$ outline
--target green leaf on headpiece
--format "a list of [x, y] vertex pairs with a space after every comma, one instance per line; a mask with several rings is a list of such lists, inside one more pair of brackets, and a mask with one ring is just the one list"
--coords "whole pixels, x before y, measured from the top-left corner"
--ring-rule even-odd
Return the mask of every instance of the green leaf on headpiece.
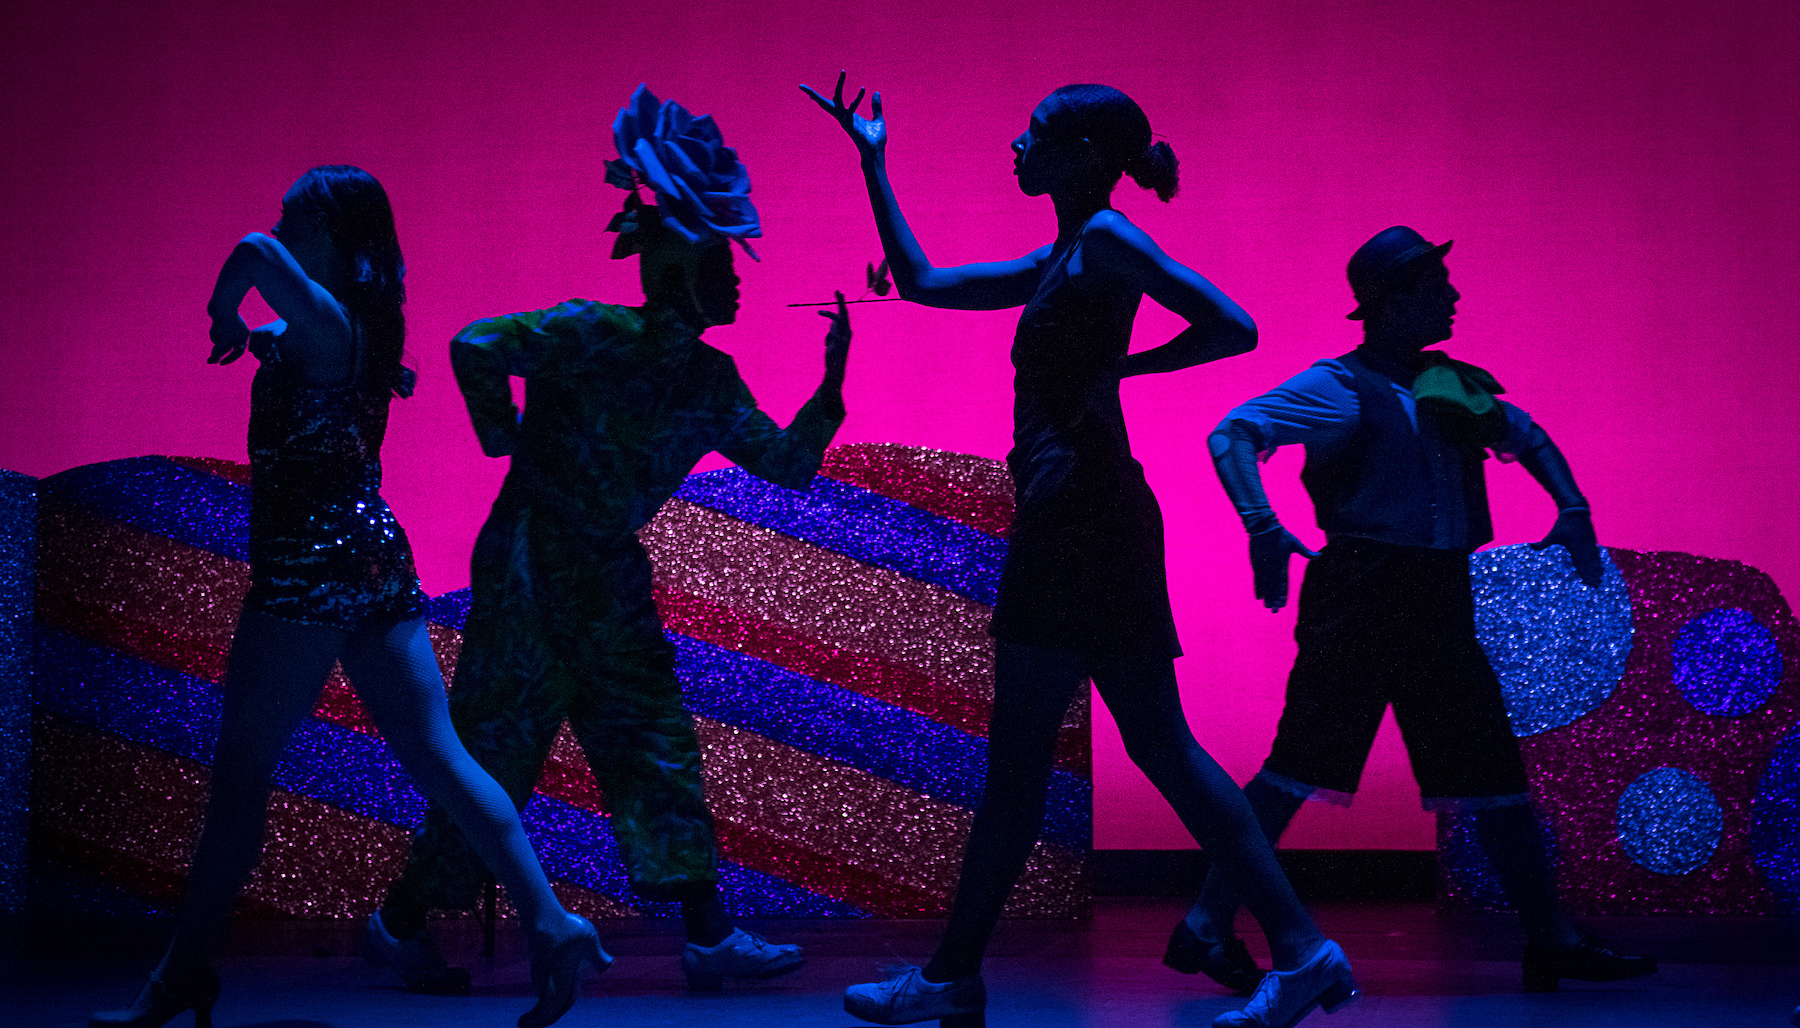
[[621, 160], [605, 160], [604, 164], [605, 168], [605, 182], [625, 190], [633, 190], [636, 185], [632, 169]]
[[620, 234], [610, 255], [612, 259], [622, 259], [640, 253], [641, 249], [642, 234], [628, 229]]

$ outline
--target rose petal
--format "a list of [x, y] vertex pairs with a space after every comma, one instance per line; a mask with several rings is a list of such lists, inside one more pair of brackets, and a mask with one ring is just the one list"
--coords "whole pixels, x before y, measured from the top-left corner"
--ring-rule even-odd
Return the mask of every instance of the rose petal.
[[694, 245], [719, 236], [742, 237], [762, 235], [755, 206], [749, 201], [750, 179], [735, 150], [726, 146], [716, 122], [710, 115], [697, 118], [675, 101], [660, 102], [641, 84], [614, 121], [614, 135], [624, 163], [639, 173], [655, 193], [667, 226]]

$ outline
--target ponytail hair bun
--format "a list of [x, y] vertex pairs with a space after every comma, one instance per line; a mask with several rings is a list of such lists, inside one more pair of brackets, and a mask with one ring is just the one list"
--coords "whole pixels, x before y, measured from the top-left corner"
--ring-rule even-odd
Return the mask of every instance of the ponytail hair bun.
[[1165, 203], [1178, 191], [1178, 162], [1167, 142], [1154, 142], [1150, 124], [1141, 107], [1127, 95], [1112, 87], [1095, 84], [1072, 84], [1054, 91], [1049, 98], [1055, 101], [1046, 117], [1047, 126], [1058, 138], [1087, 140], [1109, 163], [1110, 182], [1116, 183], [1121, 174], [1129, 174], [1141, 187], [1154, 190]]
[[1179, 163], [1167, 141], [1156, 141], [1135, 160], [1125, 166], [1124, 171], [1142, 188], [1154, 190], [1159, 199], [1164, 202], [1170, 201], [1179, 191]]

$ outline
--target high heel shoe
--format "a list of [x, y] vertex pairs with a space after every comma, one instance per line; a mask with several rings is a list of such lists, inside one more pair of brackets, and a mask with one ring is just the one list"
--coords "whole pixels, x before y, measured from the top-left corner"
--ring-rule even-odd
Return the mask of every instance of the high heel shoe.
[[1170, 937], [1162, 962], [1165, 966], [1184, 974], [1203, 973], [1220, 985], [1241, 996], [1251, 996], [1263, 975], [1241, 939], [1234, 936], [1221, 940], [1201, 939], [1184, 920], [1178, 922]]
[[1222, 1014], [1213, 1022], [1214, 1028], [1291, 1028], [1317, 1006], [1332, 1014], [1359, 994], [1348, 960], [1335, 942], [1326, 939], [1303, 966], [1292, 971], [1268, 973], [1244, 1008]]
[[920, 968], [908, 965], [898, 968], [886, 981], [851, 986], [845, 991], [844, 1008], [851, 1015], [882, 1025], [904, 1025], [937, 1019], [941, 1028], [985, 1028], [985, 984], [980, 974], [972, 974], [947, 983], [933, 983], [924, 979]]
[[1590, 929], [1581, 928], [1581, 940], [1573, 946], [1554, 947], [1528, 942], [1522, 960], [1523, 990], [1527, 992], [1553, 992], [1558, 990], [1561, 979], [1595, 982], [1619, 981], [1652, 974], [1657, 970], [1655, 960], [1649, 956], [1619, 954], [1601, 944]]
[[153, 972], [133, 1003], [127, 1008], [98, 1012], [89, 1017], [89, 1028], [158, 1028], [186, 1010], [194, 1010], [196, 1028], [211, 1028], [211, 1013], [220, 991], [217, 973], [209, 966], [204, 966], [173, 986]]
[[596, 929], [586, 918], [568, 913], [565, 934], [553, 942], [541, 936], [533, 937], [531, 945], [532, 980], [539, 997], [538, 1004], [518, 1018], [518, 1028], [545, 1028], [560, 1019], [573, 1005], [577, 997], [581, 968], [584, 963], [593, 965], [597, 973], [604, 972], [614, 961], [601, 947]]

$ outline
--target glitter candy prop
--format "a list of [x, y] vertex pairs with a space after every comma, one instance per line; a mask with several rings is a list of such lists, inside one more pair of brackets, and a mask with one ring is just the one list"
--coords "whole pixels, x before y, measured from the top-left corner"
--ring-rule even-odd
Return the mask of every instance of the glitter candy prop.
[[[1800, 913], [1800, 623], [1770, 578], [1745, 564], [1672, 552], [1608, 551], [1606, 576], [1597, 590], [1579, 584], [1561, 551], [1512, 546], [1473, 555], [1478, 635], [1500, 678], [1537, 803], [1557, 856], [1560, 893], [1572, 911], [1590, 914], [1691, 913]], [[1470, 814], [1439, 815], [1441, 899], [1450, 908], [1497, 909], [1505, 905], [1493, 870], [1475, 841]]]
[[[1012, 511], [1011, 483], [999, 462], [920, 448], [864, 444], [832, 448], [813, 487], [803, 494], [771, 486], [735, 469], [695, 474], [641, 535], [656, 564], [656, 600], [678, 653], [677, 671], [698, 725], [721, 850], [721, 892], [733, 914], [766, 917], [938, 916], [945, 913], [984, 771], [993, 657], [986, 628]], [[36, 483], [37, 518], [8, 521], [9, 541], [37, 535], [31, 853], [36, 906], [124, 916], [169, 910], [177, 900], [197, 830], [231, 633], [247, 584], [248, 468], [221, 460], [144, 457], [79, 467]], [[239, 913], [347, 918], [367, 916], [403, 863], [407, 836], [425, 804], [388, 752], [347, 683], [335, 673], [276, 772], [266, 854], [239, 904]], [[604, 796], [566, 727], [522, 816], [547, 872], [570, 907], [595, 917], [676, 911], [631, 895], [608, 826]], [[1091, 846], [1091, 780], [1086, 697], [1064, 719], [1044, 832], [1007, 910], [1011, 916], [1072, 917], [1088, 912], [1084, 859]], [[469, 600], [465, 589], [430, 601], [431, 635], [447, 677], [454, 667]]]
[[0, 470], [0, 916], [24, 913], [27, 890], [27, 836], [29, 816], [31, 659], [34, 615], [32, 601], [35, 586], [36, 510], [35, 479], [16, 473]]

